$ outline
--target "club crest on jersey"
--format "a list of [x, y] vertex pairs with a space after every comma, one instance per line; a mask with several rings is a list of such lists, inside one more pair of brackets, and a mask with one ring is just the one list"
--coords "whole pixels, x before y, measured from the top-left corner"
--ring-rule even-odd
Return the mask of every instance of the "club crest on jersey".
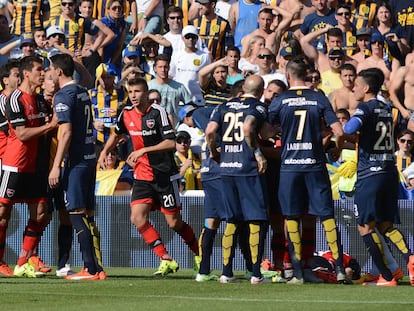
[[146, 120], [146, 126], [150, 129], [152, 129], [155, 125], [155, 120], [153, 119], [150, 119]]
[[194, 58], [193, 63], [195, 66], [200, 66], [201, 62], [201, 60], [199, 59], [195, 59]]
[[15, 192], [15, 190], [13, 189], [9, 189], [9, 187], [6, 191], [6, 193], [9, 198], [14, 196]]

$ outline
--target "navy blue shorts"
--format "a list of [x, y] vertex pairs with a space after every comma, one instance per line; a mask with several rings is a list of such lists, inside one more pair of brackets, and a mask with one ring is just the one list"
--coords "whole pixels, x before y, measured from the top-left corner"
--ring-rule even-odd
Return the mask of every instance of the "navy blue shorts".
[[282, 213], [278, 196], [279, 183], [280, 173], [280, 161], [276, 161], [272, 159], [268, 160], [268, 166], [265, 175], [266, 190], [268, 201], [269, 215], [281, 215]]
[[223, 220], [225, 219], [225, 209], [222, 196], [223, 192], [223, 186], [222, 181], [219, 177], [218, 179], [209, 180], [203, 182], [203, 188], [205, 196], [204, 197], [204, 219], [213, 218]]
[[95, 194], [96, 172], [96, 164], [92, 163], [81, 163], [72, 167], [65, 167], [62, 180], [66, 209], [69, 211], [76, 209], [86, 208], [88, 210], [94, 210], [95, 206]]
[[380, 223], [385, 221], [389, 221], [393, 223], [400, 223], [398, 208], [398, 193], [399, 181], [396, 169], [395, 171], [387, 173], [378, 174], [366, 177], [362, 179], [357, 179], [355, 186], [355, 199], [354, 197], [355, 209], [354, 211], [359, 225], [363, 225], [373, 221]]
[[223, 192], [223, 196], [226, 214], [226, 221], [255, 221], [261, 220], [266, 221], [268, 217], [266, 209], [261, 177], [259, 176], [222, 176]]
[[280, 202], [283, 215], [288, 216], [301, 215], [307, 212], [308, 214], [320, 217], [333, 217], [334, 215], [333, 202], [331, 189], [331, 185], [327, 170], [320, 170], [322, 171], [306, 172], [281, 172], [280, 176], [279, 197]]
[[64, 193], [61, 183], [58, 188], [52, 189], [51, 190], [48, 186], [48, 213], [53, 213], [54, 210], [58, 211], [66, 208], [65, 205]]
[[138, 204], [151, 204], [153, 210], [160, 210], [165, 214], [174, 214], [181, 209], [181, 203], [179, 193], [179, 183], [181, 178], [179, 174], [171, 176], [167, 174], [158, 174], [156, 180], [152, 181], [134, 180], [131, 198], [131, 206]]

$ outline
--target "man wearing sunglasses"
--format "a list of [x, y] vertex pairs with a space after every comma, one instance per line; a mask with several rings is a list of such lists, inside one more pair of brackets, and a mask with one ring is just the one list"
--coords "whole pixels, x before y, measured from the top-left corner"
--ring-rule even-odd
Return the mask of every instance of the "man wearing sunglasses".
[[340, 78], [340, 69], [345, 61], [345, 52], [340, 47], [335, 47], [330, 50], [328, 54], [329, 69], [321, 72], [321, 88], [325, 95], [328, 95], [335, 90], [340, 88], [343, 86], [342, 82]]

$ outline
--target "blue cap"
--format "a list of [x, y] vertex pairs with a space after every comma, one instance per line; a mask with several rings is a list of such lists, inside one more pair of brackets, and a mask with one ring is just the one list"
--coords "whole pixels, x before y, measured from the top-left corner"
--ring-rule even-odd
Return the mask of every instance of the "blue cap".
[[190, 113], [197, 109], [197, 108], [191, 105], [185, 105], [179, 110], [178, 114], [180, 121], [183, 121], [185, 117], [187, 117], [189, 113]]
[[28, 44], [30, 44], [34, 46], [36, 46], [36, 45], [33, 34], [31, 33], [25, 33], [20, 36], [20, 49], [23, 45]]
[[338, 47], [333, 47], [335, 48], [331, 48], [329, 51], [328, 55], [339, 54], [344, 56], [345, 54], [344, 50], [342, 48]]
[[137, 46], [129, 45], [123, 50], [122, 54], [124, 58], [125, 57], [135, 57], [133, 56], [139, 57], [141, 56], [141, 52], [139, 48]]
[[295, 51], [292, 47], [288, 46], [283, 47], [280, 51], [280, 56], [285, 57], [292, 56], [296, 56], [296, 52]]
[[371, 43], [378, 42], [384, 42], [384, 38], [382, 34], [380, 33], [381, 32], [376, 31], [372, 32], [370, 40]]

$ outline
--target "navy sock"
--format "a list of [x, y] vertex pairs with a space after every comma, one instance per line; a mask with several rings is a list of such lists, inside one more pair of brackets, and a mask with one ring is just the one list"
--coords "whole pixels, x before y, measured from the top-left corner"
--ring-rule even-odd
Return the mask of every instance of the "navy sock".
[[73, 235], [73, 230], [72, 225], [62, 225], [62, 223], [59, 227], [58, 232], [58, 246], [59, 252], [58, 250], [59, 255], [58, 260], [58, 269], [62, 269], [65, 265], [69, 260], [72, 245]]
[[379, 248], [372, 235], [370, 233], [363, 236], [362, 237], [365, 244], [369, 252], [369, 253], [372, 257], [373, 261], [384, 278], [388, 281], [392, 280], [393, 277], [391, 272], [386, 266], [383, 260], [383, 257]]
[[205, 227], [204, 230], [201, 240], [201, 261], [199, 273], [202, 274], [209, 274], [210, 272], [210, 258], [212, 253], [212, 249], [214, 244], [214, 240], [217, 233], [217, 229], [210, 229]]
[[85, 214], [70, 214], [70, 218], [76, 233], [80, 247], [85, 266], [90, 274], [96, 274], [97, 270], [97, 267], [95, 259], [93, 241], [90, 229], [89, 230], [88, 220]]

